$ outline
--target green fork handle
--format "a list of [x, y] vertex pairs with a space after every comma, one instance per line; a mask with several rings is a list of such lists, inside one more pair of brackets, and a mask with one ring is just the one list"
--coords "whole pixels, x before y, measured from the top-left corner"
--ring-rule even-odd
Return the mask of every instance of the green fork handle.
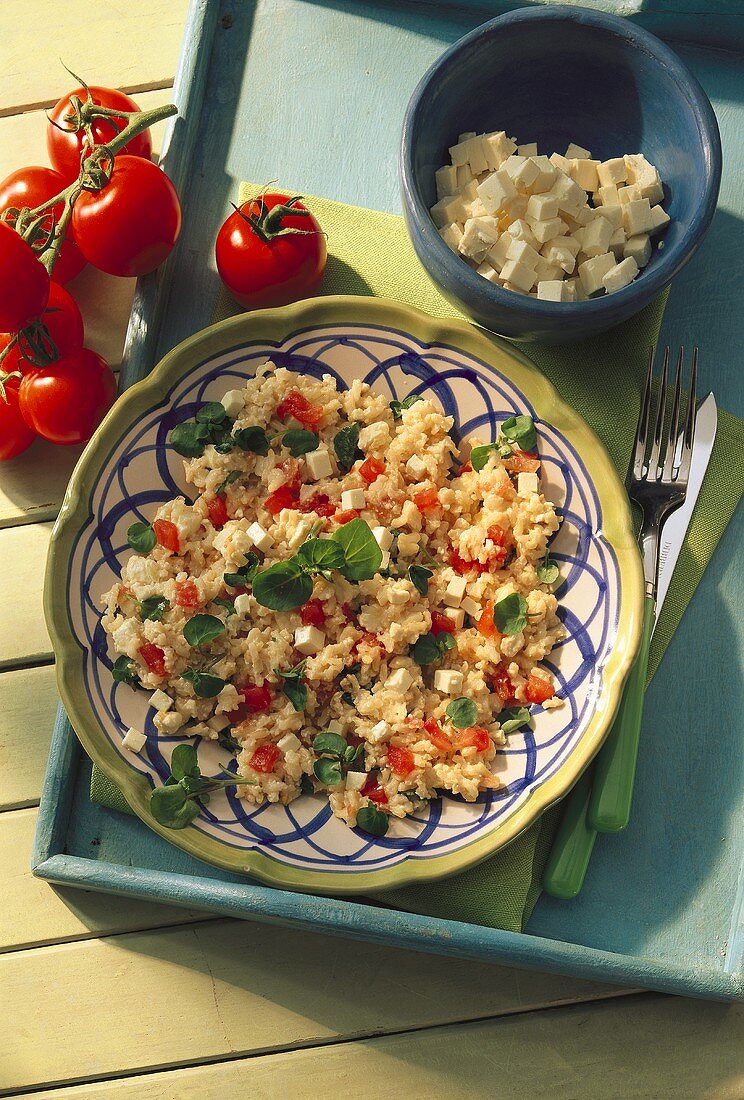
[[562, 820], [554, 840], [543, 874], [542, 885], [547, 893], [562, 900], [574, 898], [581, 890], [597, 833], [588, 825], [586, 817], [592, 788], [592, 769], [590, 765], [581, 776], [565, 800], [565, 807]]

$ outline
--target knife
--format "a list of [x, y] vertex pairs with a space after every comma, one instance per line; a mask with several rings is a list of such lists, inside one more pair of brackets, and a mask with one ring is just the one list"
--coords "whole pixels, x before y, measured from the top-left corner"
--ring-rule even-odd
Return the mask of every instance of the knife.
[[[543, 875], [543, 887], [548, 894], [567, 901], [580, 893], [597, 834], [587, 820], [591, 789], [590, 773], [592, 769], [587, 769], [567, 798], [562, 820], [554, 840]], [[717, 427], [717, 406], [712, 391], [698, 406], [696, 428], [685, 504], [672, 515], [664, 526], [661, 546], [657, 604], [654, 630], [658, 622], [661, 611], [710, 459]]]

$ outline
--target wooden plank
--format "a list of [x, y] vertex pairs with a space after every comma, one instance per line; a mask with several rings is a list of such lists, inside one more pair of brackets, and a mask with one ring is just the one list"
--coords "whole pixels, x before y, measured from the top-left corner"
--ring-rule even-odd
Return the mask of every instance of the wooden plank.
[[0, 79], [0, 115], [9, 115], [37, 107], [50, 106], [74, 85], [63, 64], [91, 84], [105, 85], [135, 91], [166, 87], [172, 83], [176, 69], [188, 0], [131, 0], [126, 4], [91, 4], [84, 0], [34, 0], [32, 18], [27, 0], [3, 0], [0, 24], [4, 48], [4, 62]]
[[39, 800], [57, 701], [54, 666], [44, 666], [0, 674], [0, 811], [36, 805]]
[[366, 1095], [429, 1097], [461, 1096], [474, 1100], [522, 1100], [543, 1095], [555, 1100], [646, 1100], [676, 1100], [680, 1097], [714, 1097], [718, 1100], [739, 1100], [744, 1090], [741, 1049], [744, 1042], [744, 1008], [645, 994], [633, 998], [513, 1016], [343, 1044], [182, 1069], [22, 1095], [21, 1100], [82, 1100], [115, 1096], [119, 1100], [218, 1100], [244, 1094], [248, 1081], [255, 1100], [270, 1100], [281, 1095], [303, 1100], [325, 1095], [337, 1100], [355, 1100]]
[[20, 1089], [160, 1069], [166, 1066], [251, 1054], [529, 1010], [537, 1006], [615, 995], [616, 990], [598, 984], [432, 956], [235, 921], [219, 920], [182, 927], [135, 933], [8, 954], [0, 957], [0, 985], [5, 1003], [13, 1006], [13, 1021], [0, 1048], [0, 1088]]
[[0, 530], [0, 561], [5, 562], [13, 581], [0, 586], [0, 669], [36, 664], [51, 659], [51, 643], [46, 629], [42, 608], [42, 592], [46, 555], [52, 526], [48, 522]]

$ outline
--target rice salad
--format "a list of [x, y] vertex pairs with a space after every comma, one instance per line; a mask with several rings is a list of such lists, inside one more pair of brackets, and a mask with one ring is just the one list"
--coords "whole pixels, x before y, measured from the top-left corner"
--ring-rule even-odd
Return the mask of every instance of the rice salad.
[[[186, 480], [194, 489], [193, 504], [181, 495], [159, 507], [151, 522], [131, 525], [128, 536], [134, 552], [104, 599], [103, 625], [117, 654], [113, 678], [151, 691], [155, 731], [164, 736], [218, 740], [236, 759], [235, 791], [246, 803], [290, 802], [303, 793], [324, 792], [335, 816], [376, 836], [386, 833], [390, 816], [403, 818], [446, 791], [470, 801], [501, 784], [492, 764], [510, 732], [531, 723], [530, 706], [560, 706], [552, 679], [538, 664], [564, 635], [553, 590], [559, 573], [547, 550], [560, 518], [540, 491], [535, 428], [528, 416], [505, 420], [494, 444], [471, 440], [470, 457], [463, 462], [451, 434], [454, 421], [423, 396], [393, 402], [358, 380], [340, 392], [333, 378], [301, 376], [266, 361], [243, 387], [199, 408], [195, 418], [173, 429], [169, 442], [184, 458]], [[145, 746], [145, 734], [129, 729], [123, 744], [133, 752]]]

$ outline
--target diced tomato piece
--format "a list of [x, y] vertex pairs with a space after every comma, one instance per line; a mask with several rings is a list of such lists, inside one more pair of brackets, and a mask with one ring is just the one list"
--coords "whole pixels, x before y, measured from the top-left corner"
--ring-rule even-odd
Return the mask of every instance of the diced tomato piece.
[[486, 600], [483, 606], [482, 614], [475, 624], [479, 632], [486, 638], [494, 638], [497, 634], [496, 628], [493, 618], [493, 600]]
[[359, 469], [360, 476], [369, 484], [373, 483], [380, 475], [384, 473], [386, 468], [385, 463], [378, 459], [370, 456], [362, 464]]
[[493, 542], [495, 547], [495, 551], [493, 556], [495, 564], [499, 567], [503, 565], [507, 558], [510, 546], [510, 534], [498, 525], [494, 524], [487, 529], [487, 538]]
[[268, 773], [272, 772], [280, 755], [280, 750], [274, 745], [270, 744], [266, 744], [257, 747], [250, 758], [249, 766], [256, 771], [264, 773]]
[[291, 390], [279, 404], [276, 410], [277, 416], [282, 420], [292, 417], [309, 430], [315, 430], [322, 419], [324, 410], [322, 406], [311, 404], [306, 397], [297, 390]]
[[178, 606], [185, 608], [196, 608], [199, 604], [199, 593], [196, 585], [193, 579], [189, 579], [183, 582], [175, 582], [176, 597], [175, 601]]
[[468, 472], [472, 472], [473, 468], [470, 460], [468, 460], [460, 467], [460, 475]]
[[384, 805], [388, 803], [388, 798], [386, 793], [383, 788], [379, 785], [379, 778], [378, 773], [372, 771], [369, 775], [364, 785], [361, 789], [360, 794], [367, 797], [373, 802], [378, 805]]
[[412, 752], [406, 748], [393, 745], [388, 746], [388, 762], [393, 772], [399, 777], [404, 778], [410, 774], [415, 768], [415, 760]]
[[167, 673], [165, 663], [165, 654], [163, 649], [153, 643], [145, 642], [139, 647], [138, 652], [150, 672], [159, 677], [165, 677]]
[[171, 521], [160, 519], [156, 519], [153, 525], [155, 535], [158, 543], [166, 549], [179, 554], [180, 546], [178, 527]]
[[534, 674], [531, 674], [527, 681], [524, 691], [526, 700], [530, 703], [539, 704], [555, 696], [555, 688], [553, 684]]
[[293, 509], [297, 507], [300, 487], [295, 478], [279, 486], [275, 491], [268, 496], [265, 502], [265, 506], [273, 515], [277, 515], [284, 508]]
[[413, 498], [414, 503], [420, 512], [424, 513], [433, 509], [439, 506], [438, 490], [434, 487], [430, 487], [415, 494]]
[[509, 703], [514, 700], [515, 689], [512, 681], [504, 665], [499, 663], [491, 680], [493, 690], [504, 704]]
[[428, 739], [439, 751], [446, 753], [452, 751], [453, 746], [448, 736], [442, 730], [437, 720], [431, 717], [424, 721], [424, 728], [426, 731]]
[[257, 713], [267, 711], [271, 708], [272, 694], [267, 681], [262, 686], [250, 684], [246, 684], [239, 688], [240, 693], [243, 697], [244, 702], [250, 713]]
[[120, 585], [117, 592], [117, 601], [120, 602], [123, 600], [133, 599], [133, 595], [130, 589], [126, 586]]
[[456, 548], [452, 548], [449, 555], [450, 564], [457, 573], [461, 575], [471, 572], [483, 573], [490, 569], [490, 562], [483, 563], [466, 559], [465, 560]]
[[503, 462], [504, 467], [512, 473], [533, 472], [537, 472], [540, 467], [540, 459], [533, 453], [516, 449], [511, 458], [506, 458]]
[[431, 633], [436, 636], [442, 633], [454, 634], [455, 626], [451, 618], [445, 614], [433, 609], [431, 615]]
[[209, 519], [215, 528], [221, 528], [229, 519], [226, 502], [224, 496], [212, 496], [207, 499], [207, 507]]
[[336, 510], [336, 505], [332, 503], [327, 495], [322, 493], [317, 493], [308, 499], [297, 504], [297, 510], [305, 514], [312, 512], [316, 512], [319, 516], [326, 517], [332, 516]]
[[335, 512], [334, 519], [338, 524], [343, 525], [355, 519], [359, 518], [360, 513], [359, 510], [353, 509], [341, 510]]
[[488, 749], [491, 744], [491, 739], [487, 729], [475, 726], [459, 731], [457, 738], [457, 748], [460, 749], [471, 747], [475, 747], [476, 751], [482, 752]]
[[322, 602], [318, 599], [309, 599], [300, 609], [300, 614], [302, 625], [310, 625], [318, 627], [322, 627], [325, 623], [325, 614]]

